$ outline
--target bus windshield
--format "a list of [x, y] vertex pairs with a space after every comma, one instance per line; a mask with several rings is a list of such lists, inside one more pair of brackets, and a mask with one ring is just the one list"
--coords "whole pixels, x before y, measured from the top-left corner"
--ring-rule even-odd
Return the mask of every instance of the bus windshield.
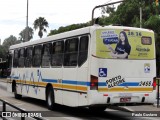
[[140, 29], [99, 29], [97, 30], [96, 31], [96, 56], [100, 58], [112, 58], [129, 59], [155, 59], [155, 48], [154, 34], [152, 31]]

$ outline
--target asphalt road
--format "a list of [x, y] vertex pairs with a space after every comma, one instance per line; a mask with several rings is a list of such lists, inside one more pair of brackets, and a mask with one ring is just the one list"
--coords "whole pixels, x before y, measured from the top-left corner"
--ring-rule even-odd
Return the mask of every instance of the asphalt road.
[[[131, 106], [114, 107], [104, 110], [106, 111], [100, 112], [93, 112], [86, 108], [81, 108], [69, 107], [60, 105], [56, 105], [55, 109], [51, 111], [47, 109], [45, 101], [41, 100], [39, 100], [27, 97], [24, 97], [20, 100], [15, 99], [13, 94], [6, 91], [6, 85], [5, 81], [1, 81], [0, 84], [0, 99], [2, 99], [16, 106], [32, 113], [41, 113], [41, 114], [44, 119], [45, 120], [88, 120], [92, 119], [97, 120], [111, 120], [115, 119], [116, 120], [118, 119], [131, 120], [129, 119], [133, 120], [137, 119], [142, 120], [159, 120], [160, 118], [160, 117], [147, 117], [137, 116], [142, 114], [157, 113], [157, 111], [160, 115], [160, 108], [155, 107], [152, 105]], [[16, 111], [16, 110], [8, 106], [6, 107], [7, 111], [17, 112]], [[20, 118], [15, 117], [14, 119], [12, 116], [11, 120], [20, 120]], [[0, 109], [2, 112], [2, 104], [0, 101]], [[138, 113], [134, 114], [135, 111], [138, 111]], [[31, 118], [29, 118], [25, 120], [31, 120]], [[149, 112], [149, 113], [147, 112], [148, 110]]]

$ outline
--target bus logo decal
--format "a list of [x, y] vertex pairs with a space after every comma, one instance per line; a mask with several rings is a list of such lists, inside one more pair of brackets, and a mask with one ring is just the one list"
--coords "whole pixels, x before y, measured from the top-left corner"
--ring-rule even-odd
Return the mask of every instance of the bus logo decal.
[[107, 77], [107, 68], [99, 68], [99, 77]]
[[144, 72], [146, 73], [150, 73], [150, 64], [149, 63], [145, 63], [144, 66]]
[[119, 86], [120, 84], [125, 83], [125, 79], [123, 78], [119, 75], [117, 76], [112, 78], [108, 80], [106, 80], [106, 81], [108, 88], [111, 88], [115, 86]]

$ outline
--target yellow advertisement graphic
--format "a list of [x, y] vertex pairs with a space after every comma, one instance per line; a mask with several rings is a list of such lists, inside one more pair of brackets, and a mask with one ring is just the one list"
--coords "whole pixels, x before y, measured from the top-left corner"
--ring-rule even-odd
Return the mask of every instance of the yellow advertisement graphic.
[[154, 33], [145, 31], [135, 30], [129, 30], [111, 29], [100, 30], [100, 29], [96, 31], [96, 56], [102, 58], [108, 58], [127, 59], [154, 59], [155, 57], [155, 48]]

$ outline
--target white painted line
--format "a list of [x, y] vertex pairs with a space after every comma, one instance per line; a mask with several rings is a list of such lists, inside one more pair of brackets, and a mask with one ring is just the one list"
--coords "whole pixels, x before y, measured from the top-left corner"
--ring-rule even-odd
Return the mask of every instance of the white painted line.
[[144, 118], [146, 120], [159, 120], [160, 118], [160, 117], [156, 118], [158, 117], [141, 117]]
[[[41, 119], [45, 120], [49, 120], [51, 119], [43, 118], [43, 117]], [[29, 119], [31, 119], [35, 120], [35, 118], [30, 118], [29, 116]]]
[[110, 109], [108, 108], [104, 111], [118, 111], [120, 110]]
[[45, 120], [49, 120], [51, 119], [43, 118], [41, 119]]
[[60, 117], [63, 118], [70, 120], [83, 120], [83, 119], [72, 117]]
[[16, 119], [10, 118], [6, 118], [9, 120], [14, 120]]
[[128, 110], [126, 111], [134, 112], [136, 111], [130, 108], [125, 106], [126, 107], [122, 107], [122, 108]]
[[[23, 105], [25, 105], [20, 103], [18, 104], [13, 104], [17, 106], [15, 107]], [[3, 106], [2, 103], [0, 106]], [[6, 106], [10, 106], [11, 107], [10, 105], [6, 105]]]

